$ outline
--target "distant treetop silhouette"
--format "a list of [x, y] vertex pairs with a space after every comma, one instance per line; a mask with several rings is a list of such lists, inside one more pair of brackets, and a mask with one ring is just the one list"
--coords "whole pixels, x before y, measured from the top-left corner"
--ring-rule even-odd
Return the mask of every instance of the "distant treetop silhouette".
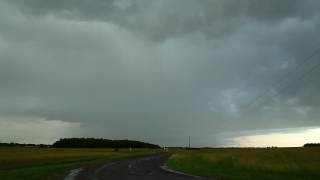
[[88, 138], [64, 138], [55, 142], [52, 146], [52, 147], [57, 148], [160, 148], [160, 146], [153, 144], [138, 141], [128, 140], [110, 140], [106, 139]]
[[307, 143], [306, 145], [305, 143], [303, 147], [320, 147], [320, 143]]

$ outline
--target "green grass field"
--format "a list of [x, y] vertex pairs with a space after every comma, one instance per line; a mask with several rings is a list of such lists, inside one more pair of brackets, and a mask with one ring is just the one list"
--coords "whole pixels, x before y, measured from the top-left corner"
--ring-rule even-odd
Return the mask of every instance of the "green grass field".
[[49, 179], [47, 180], [55, 179], [65, 173], [69, 170], [79, 167], [97, 164], [132, 157], [149, 155], [155, 153], [153, 150], [134, 150], [132, 153], [127, 150], [120, 150], [119, 152], [115, 152], [111, 149], [73, 149], [29, 148], [0, 148], [0, 180], [17, 180], [26, 179], [30, 180]]
[[173, 151], [174, 155], [169, 160], [167, 164], [170, 168], [180, 171], [195, 175], [220, 178], [221, 179], [232, 179], [251, 180], [255, 179], [262, 180], [286, 179], [295, 180], [320, 179], [320, 148], [286, 148], [264, 149], [251, 149], [220, 149], [194, 150], [190, 151], [182, 150]]

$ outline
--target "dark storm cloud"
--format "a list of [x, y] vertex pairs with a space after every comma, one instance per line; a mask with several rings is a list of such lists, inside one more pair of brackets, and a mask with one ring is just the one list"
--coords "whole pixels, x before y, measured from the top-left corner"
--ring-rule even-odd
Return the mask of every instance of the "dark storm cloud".
[[91, 1], [85, 0], [49, 1], [35, 0], [27, 1], [15, 0], [9, 2], [17, 3], [21, 9], [29, 14], [40, 16], [47, 15], [54, 15], [67, 18], [89, 21], [104, 21], [111, 22], [132, 30], [140, 34], [147, 35], [155, 40], [162, 40], [174, 36], [180, 36], [186, 33], [195, 32], [199, 32], [204, 33], [208, 36], [220, 36], [228, 32], [232, 32], [247, 21], [256, 21], [264, 23], [276, 23], [288, 18], [308, 19], [317, 13], [317, 7], [320, 3], [314, 0], [303, 1], [297, 0], [285, 0], [281, 1], [273, 0], [266, 1], [252, 0], [243, 0], [245, 1], [231, 0], [222, 1], [216, 0], [204, 0], [200, 2], [196, 0], [185, 0], [182, 6], [181, 1], [168, 1], [164, 0], [147, 2], [142, 0], [120, 0], [116, 1], [112, 0], [95, 0]]
[[[320, 43], [318, 32], [320, 25], [320, 17], [316, 7], [320, 5], [316, 0], [301, 1], [285, 0], [280, 1], [236, 0], [215, 1], [175, 0], [148, 1], [140, 0], [79, 0], [55, 1], [33, 0], [27, 1], [8, 0], [0, 2], [0, 114], [5, 117], [18, 116], [20, 121], [34, 117], [61, 122], [82, 123], [82, 136], [98, 136], [114, 138], [134, 138], [172, 145], [183, 145], [183, 138], [191, 134], [200, 144], [221, 145], [224, 138], [218, 134], [227, 131], [238, 131], [254, 129], [284, 128], [319, 125], [318, 119], [319, 101], [317, 77], [320, 72], [316, 71], [306, 78], [283, 89], [286, 84], [296, 79], [318, 63], [314, 59], [296, 72], [295, 67], [314, 51]], [[265, 90], [271, 93], [264, 99], [248, 114], [247, 109]], [[277, 83], [279, 78], [292, 71], [281, 86]]]

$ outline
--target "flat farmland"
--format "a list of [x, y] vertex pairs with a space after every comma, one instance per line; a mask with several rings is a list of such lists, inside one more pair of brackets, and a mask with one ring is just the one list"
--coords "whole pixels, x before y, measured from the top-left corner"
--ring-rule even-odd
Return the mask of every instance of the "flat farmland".
[[168, 166], [173, 169], [191, 174], [201, 176], [214, 177], [220, 179], [229, 179], [252, 180], [257, 179], [261, 180], [286, 179], [296, 180], [315, 179], [320, 179], [320, 148], [257, 148], [259, 149], [251, 148], [223, 148], [221, 149], [208, 149], [185, 151], [187, 150], [172, 150], [174, 154], [167, 163]]
[[0, 148], [0, 180], [15, 180], [26, 179], [30, 180], [47, 179], [55, 179], [68, 171], [68, 170], [84, 166], [94, 165], [101, 163], [105, 163], [117, 160], [135, 157], [150, 155], [155, 153], [155, 151], [146, 149], [135, 150], [131, 152], [127, 149], [120, 149], [117, 153], [112, 149], [64, 149], [42, 148]]

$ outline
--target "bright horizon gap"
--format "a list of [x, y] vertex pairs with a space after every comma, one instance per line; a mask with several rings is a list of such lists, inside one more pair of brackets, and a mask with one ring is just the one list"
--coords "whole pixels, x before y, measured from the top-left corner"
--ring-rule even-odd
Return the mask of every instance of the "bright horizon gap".
[[[260, 133], [262, 134], [257, 133], [253, 135], [247, 135], [241, 136], [234, 138], [234, 142], [238, 143], [238, 147], [273, 147], [271, 146], [278, 147], [300, 147], [307, 143], [320, 143], [320, 127], [307, 127], [303, 128], [297, 128], [281, 129], [271, 130], [270, 132]], [[281, 130], [285, 130], [282, 133]]]

